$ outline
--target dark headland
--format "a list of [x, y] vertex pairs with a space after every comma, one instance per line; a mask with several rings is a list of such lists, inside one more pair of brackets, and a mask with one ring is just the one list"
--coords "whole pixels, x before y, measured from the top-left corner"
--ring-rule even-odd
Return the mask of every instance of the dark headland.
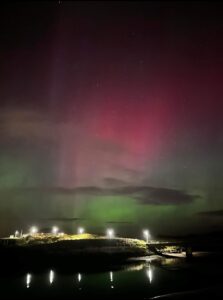
[[106, 264], [112, 264], [125, 261], [129, 258], [136, 257], [140, 257], [148, 255], [147, 245], [145, 241], [137, 239], [123, 238], [119, 237], [111, 238], [95, 235], [85, 233], [85, 234], [70, 235], [66, 234], [60, 235], [56, 235], [40, 233], [41, 234], [27, 235], [17, 238], [5, 238], [0, 240], [0, 253], [3, 260], [6, 260], [8, 265], [18, 265], [27, 266], [29, 265], [36, 266], [63, 265], [72, 265], [85, 267], [87, 265], [92, 265], [96, 266]]

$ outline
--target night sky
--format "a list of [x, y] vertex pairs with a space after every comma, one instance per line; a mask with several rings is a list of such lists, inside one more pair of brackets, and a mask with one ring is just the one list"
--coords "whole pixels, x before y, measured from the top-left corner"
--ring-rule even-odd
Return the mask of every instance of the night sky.
[[223, 135], [222, 131], [223, 101], [223, 8], [220, 3], [213, 4], [205, 2], [190, 3], [164, 2], [82, 2], [69, 3], [56, 1], [47, 3], [21, 3], [1, 4], [0, 15], [0, 234], [4, 235], [19, 229], [27, 230], [32, 224], [45, 228], [55, 224], [64, 230], [73, 231], [81, 224], [91, 232], [103, 232], [106, 227], [113, 226], [119, 234], [139, 234], [142, 228], [149, 228], [152, 234], [178, 234], [201, 233], [223, 230]]

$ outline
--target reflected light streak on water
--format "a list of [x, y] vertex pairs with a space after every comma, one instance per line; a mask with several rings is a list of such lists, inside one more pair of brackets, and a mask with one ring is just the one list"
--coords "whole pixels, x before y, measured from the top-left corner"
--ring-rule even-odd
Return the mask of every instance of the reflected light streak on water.
[[148, 278], [150, 283], [151, 283], [153, 278], [153, 274], [151, 266], [149, 264], [149, 266], [146, 270], [146, 274]]
[[29, 288], [30, 287], [31, 279], [31, 274], [28, 273], [26, 277], [26, 287]]
[[110, 272], [110, 281], [113, 282], [113, 272]]
[[[110, 277], [110, 282], [113, 283], [113, 272], [111, 272], [109, 273]], [[113, 287], [115, 286], [111, 284], [111, 289], [115, 288]]]
[[52, 270], [50, 270], [49, 276], [49, 280], [50, 284], [52, 284], [54, 280], [54, 271]]
[[81, 273], [78, 273], [78, 282], [81, 282], [82, 278], [82, 277]]

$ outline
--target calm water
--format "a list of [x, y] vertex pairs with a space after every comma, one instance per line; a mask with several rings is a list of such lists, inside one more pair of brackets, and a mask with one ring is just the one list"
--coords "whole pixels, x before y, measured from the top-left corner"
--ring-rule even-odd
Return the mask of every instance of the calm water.
[[13, 271], [7, 274], [1, 274], [0, 280], [1, 292], [1, 299], [94, 299], [92, 298], [105, 299], [109, 298], [118, 299], [142, 299], [173, 292], [209, 287], [222, 284], [222, 274], [221, 269], [218, 264], [212, 263], [180, 263], [176, 260], [169, 260], [160, 265], [155, 264], [151, 262], [135, 264], [116, 271], [81, 273], [69, 271], [68, 272], [60, 271], [54, 268], [37, 272], [30, 270], [27, 272], [21, 272], [16, 275]]

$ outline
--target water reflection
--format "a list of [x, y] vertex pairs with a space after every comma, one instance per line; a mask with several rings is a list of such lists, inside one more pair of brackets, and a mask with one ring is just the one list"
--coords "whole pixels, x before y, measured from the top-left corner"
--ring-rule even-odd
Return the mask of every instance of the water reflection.
[[110, 287], [113, 289], [114, 288], [113, 281], [113, 274], [112, 270], [109, 274], [111, 285]]
[[152, 282], [153, 277], [153, 273], [151, 265], [149, 265], [146, 269], [146, 274], [148, 278], [150, 283]]
[[78, 282], [81, 282], [82, 278], [82, 277], [81, 273], [78, 273], [77, 279], [78, 277]]
[[[134, 264], [124, 268], [124, 269], [120, 270], [120, 272], [136, 272], [140, 271], [146, 275], [146, 279], [149, 281], [150, 285], [154, 279], [154, 268], [151, 263], [147, 261], [147, 262], [142, 263], [134, 265]], [[117, 278], [114, 278], [116, 273], [116, 271], [110, 271], [106, 273], [105, 274], [104, 280], [108, 282], [109, 282], [108, 288], [110, 289], [114, 289], [115, 287], [114, 281], [116, 280], [117, 282]], [[79, 290], [83, 290], [83, 283], [82, 285], [83, 278], [83, 274], [81, 273], [76, 273], [75, 277], [76, 285]], [[48, 279], [49, 285], [55, 284], [55, 275], [56, 275], [55, 271], [51, 269], [48, 274]], [[30, 288], [32, 277], [31, 273], [27, 273], [25, 278], [26, 282], [26, 288]], [[87, 275], [86, 282], [88, 282], [88, 277]], [[59, 278], [60, 280], [60, 275]], [[107, 281], [106, 279], [107, 276]]]
[[[65, 299], [108, 299], [138, 299], [138, 296], [143, 299], [149, 299], [155, 296], [167, 293], [172, 293], [176, 291], [193, 289], [199, 274], [199, 279], [197, 288], [205, 288], [212, 285], [221, 285], [221, 270], [216, 267], [218, 265], [211, 261], [207, 266], [200, 263], [182, 262], [177, 272], [169, 272], [162, 266], [159, 259], [155, 263], [146, 261], [142, 270], [128, 268], [126, 265], [119, 268], [108, 266], [107, 270], [97, 272], [93, 270], [88, 271], [84, 270], [70, 269], [66, 270], [52, 267], [48, 269], [41, 270], [29, 269], [23, 273], [12, 273], [0, 276], [1, 295], [7, 295], [7, 299], [32, 299], [32, 292], [35, 298], [47, 298], [58, 299], [58, 293], [65, 295]], [[216, 271], [218, 276], [214, 276]], [[135, 268], [135, 261], [133, 265]]]
[[110, 272], [110, 281], [113, 282], [113, 272]]
[[[79, 284], [81, 283], [82, 279], [82, 275], [83, 274], [79, 273], [77, 275], [77, 280]], [[81, 290], [82, 290], [82, 288], [80, 285], [78, 289]]]
[[143, 270], [143, 269], [145, 266], [145, 262], [138, 262], [135, 264], [128, 265], [122, 268], [122, 270], [129, 271], [138, 271]]
[[26, 287], [29, 288], [30, 287], [31, 279], [31, 274], [28, 273], [26, 276]]
[[49, 280], [50, 284], [52, 284], [54, 280], [55, 275], [53, 270], [50, 270], [49, 276]]

